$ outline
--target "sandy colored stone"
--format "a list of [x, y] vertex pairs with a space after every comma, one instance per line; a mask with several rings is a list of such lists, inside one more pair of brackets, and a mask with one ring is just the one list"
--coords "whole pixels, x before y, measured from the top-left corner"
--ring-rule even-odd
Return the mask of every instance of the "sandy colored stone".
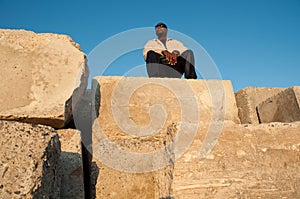
[[84, 185], [83, 168], [82, 164], [81, 145], [81, 140], [80, 131], [73, 129], [62, 129], [58, 131], [59, 137], [61, 144], [61, 156], [60, 156], [62, 168], [61, 171], [61, 178], [60, 199], [66, 199], [70, 198], [75, 199], [84, 199]]
[[[120, 199], [134, 198], [138, 199], [142, 198], [146, 199], [151, 198], [167, 198], [171, 192], [171, 186], [173, 165], [169, 164], [174, 160], [172, 154], [168, 152], [163, 142], [164, 141], [168, 141], [169, 137], [165, 135], [165, 137], [151, 139], [151, 138], [146, 139], [138, 138], [133, 139], [129, 137], [116, 137], [110, 141], [112, 141], [125, 152], [132, 153], [148, 153], [161, 148], [165, 151], [163, 155], [169, 163], [163, 168], [152, 170], [154, 171], [149, 170], [156, 162], [153, 156], [151, 159], [144, 158], [144, 163], [138, 162], [140, 160], [125, 155], [121, 158], [119, 158], [121, 154], [114, 153], [115, 148], [109, 148], [93, 144], [94, 165], [92, 173], [96, 179], [94, 186], [95, 186], [95, 198], [122, 198]], [[110, 159], [108, 156], [113, 156], [113, 158], [116, 163], [112, 165], [110, 161], [107, 165], [107, 161], [99, 161], [98, 156], [105, 156]], [[136, 172], [127, 172], [132, 167], [140, 166], [140, 163], [146, 167], [136, 168]], [[119, 167], [123, 164], [123, 170]]]
[[[187, 144], [192, 141], [192, 135], [197, 132], [199, 121], [219, 121], [230, 120], [239, 124], [238, 114], [232, 86], [230, 81], [213, 81], [160, 78], [98, 77], [93, 80], [92, 97], [93, 129], [92, 136], [93, 161], [97, 164], [94, 173], [97, 177], [96, 186], [96, 198], [166, 198], [171, 195], [172, 165], [176, 158], [172, 150], [183, 152]], [[184, 140], [184, 144], [176, 145], [179, 140]], [[179, 130], [178, 137], [173, 134]]]
[[206, 124], [201, 125], [205, 127], [200, 130], [195, 138], [193, 143], [187, 151], [174, 165], [172, 188], [173, 193], [172, 197], [177, 199], [198, 198], [262, 198], [266, 199], [281, 198], [300, 198], [300, 161], [299, 157], [300, 153], [300, 123], [275, 123], [255, 125], [239, 125], [226, 121], [220, 137], [217, 144], [211, 153], [204, 158], [199, 159], [199, 150], [203, 144], [203, 140], [207, 130]]
[[248, 87], [238, 91], [235, 95], [238, 109], [238, 112], [241, 123], [246, 124], [258, 124], [259, 120], [257, 114], [256, 107], [265, 100], [275, 95], [284, 90], [284, 88], [275, 88], [255, 87]]
[[285, 90], [270, 98], [269, 98], [258, 105], [257, 109], [259, 117], [261, 123], [276, 122], [289, 122], [300, 121], [300, 86], [295, 86]]
[[[133, 174], [115, 170], [98, 162], [98, 179], [96, 187], [97, 198], [176, 198], [180, 199], [199, 198], [264, 198], [268, 199], [279, 198], [300, 198], [300, 161], [299, 157], [300, 153], [300, 122], [290, 123], [275, 123], [254, 125], [250, 124], [245, 125], [235, 124], [230, 121], [224, 121], [220, 138], [211, 153], [204, 158], [200, 158], [200, 150], [203, 145], [204, 138], [207, 134], [208, 128], [211, 124], [207, 123], [201, 123], [201, 127], [193, 140], [192, 145], [188, 147], [185, 153], [171, 165], [157, 171], [146, 173]], [[133, 150], [146, 153], [145, 152], [151, 149], [155, 141], [139, 140], [145, 143], [138, 143], [138, 139], [134, 139], [122, 140], [115, 137], [114, 142], [124, 150]], [[156, 160], [148, 160], [153, 163]], [[168, 190], [166, 193], [160, 190]], [[110, 153], [107, 149], [106, 153]]]
[[0, 65], [1, 69], [0, 78], [0, 96], [4, 96], [0, 98], [0, 119], [21, 121], [39, 124], [45, 124], [56, 128], [60, 128], [67, 124], [71, 118], [72, 110], [72, 105], [76, 105], [79, 98], [86, 86], [89, 72], [88, 70], [86, 56], [80, 49], [79, 45], [74, 42], [69, 36], [48, 33], [36, 34], [34, 32], [22, 30], [10, 30], [0, 29]]
[[92, 98], [92, 110], [93, 120], [92, 138], [93, 160], [96, 164], [92, 173], [97, 180], [94, 181], [95, 185], [96, 198], [209, 198], [296, 198], [300, 196], [300, 157], [300, 123], [285, 124], [281, 123], [276, 123], [255, 125], [251, 124], [244, 125], [238, 124], [237, 114], [234, 97], [230, 82], [224, 81], [185, 80], [161, 78], [162, 79], [107, 77], [98, 77], [93, 81]]
[[[119, 124], [123, 130], [131, 128], [127, 126], [135, 124], [139, 126], [145, 126], [150, 124], [151, 118], [153, 126], [156, 122], [161, 125], [162, 118], [166, 117], [166, 124], [181, 120], [188, 121], [192, 118], [195, 119], [193, 122], [214, 120], [218, 121], [229, 120], [239, 123], [238, 113], [232, 86], [229, 80], [193, 80], [162, 78], [141, 78], [119, 77], [95, 77], [93, 84], [94, 88], [100, 85], [101, 92], [101, 105], [99, 113], [105, 114], [105, 120], [107, 124], [113, 126], [117, 122], [122, 122]], [[120, 115], [118, 117], [112, 117]]]
[[60, 184], [61, 180], [60, 175], [60, 144], [58, 136], [55, 130], [50, 127], [39, 125], [34, 125], [15, 122], [4, 121], [0, 121], [0, 177], [0, 198], [29, 198], [59, 198], [60, 194]]

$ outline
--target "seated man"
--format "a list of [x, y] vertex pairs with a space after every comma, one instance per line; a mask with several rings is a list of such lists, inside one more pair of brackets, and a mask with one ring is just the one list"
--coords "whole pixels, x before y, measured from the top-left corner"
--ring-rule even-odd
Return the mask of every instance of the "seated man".
[[168, 38], [167, 37], [168, 28], [167, 28], [166, 24], [159, 22], [155, 27], [156, 34], [158, 38], [148, 41], [144, 47], [143, 53], [146, 64], [147, 70], [149, 77], [162, 77], [177, 78], [181, 78], [184, 73], [184, 78], [191, 79], [197, 79], [197, 77], [194, 66], [194, 56], [192, 50], [188, 50], [182, 43], [176, 40]]

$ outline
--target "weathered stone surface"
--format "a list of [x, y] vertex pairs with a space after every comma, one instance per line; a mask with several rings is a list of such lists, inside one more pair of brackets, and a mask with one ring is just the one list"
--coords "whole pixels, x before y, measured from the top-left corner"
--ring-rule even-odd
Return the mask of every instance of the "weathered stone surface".
[[0, 121], [0, 177], [0, 198], [59, 198], [60, 190], [60, 144], [58, 136], [55, 130], [50, 127], [39, 125], [34, 125], [15, 122], [4, 121]]
[[[176, 158], [172, 149], [182, 152], [186, 146], [176, 146], [178, 140], [187, 140], [183, 143], [189, 145], [188, 141], [192, 141], [191, 135], [197, 132], [199, 121], [218, 121], [229, 120], [239, 123], [235, 99], [230, 81], [219, 81], [187, 80], [160, 78], [135, 78], [113, 77], [98, 77], [93, 81], [92, 108], [94, 117], [92, 138], [93, 158], [97, 165], [94, 175], [97, 175], [96, 198], [166, 198], [171, 195], [172, 163]], [[177, 137], [173, 137], [178, 129], [182, 133]]]
[[[158, 79], [138, 78], [103, 77], [94, 79], [92, 97], [93, 123], [92, 136], [93, 160], [97, 165], [94, 169], [96, 193], [96, 198], [232, 198], [280, 198], [284, 197], [291, 198], [300, 197], [300, 133], [300, 123], [286, 124], [278, 123], [254, 125], [250, 124], [245, 125], [237, 124], [234, 100], [226, 95], [218, 95], [218, 89], [208, 89], [209, 86], [216, 86], [218, 82], [207, 82], [199, 80]], [[217, 110], [221, 112], [222, 107], [225, 112], [224, 117], [211, 113]], [[229, 92], [227, 81], [222, 82], [225, 93]], [[220, 107], [222, 101], [226, 101], [229, 105]], [[209, 147], [213, 146], [217, 143], [210, 153]], [[219, 96], [218, 101], [212, 98]], [[197, 101], [196, 106], [193, 100]], [[186, 91], [191, 89], [191, 93]], [[196, 114], [198, 109], [200, 114]]]
[[79, 45], [72, 41], [70, 37], [65, 35], [51, 34], [47, 33], [43, 34], [36, 34], [32, 32], [23, 30], [8, 30], [0, 29], [0, 65], [1, 69], [0, 78], [0, 96], [2, 96], [0, 100], [0, 119], [21, 121], [39, 124], [45, 124], [56, 128], [60, 128], [70, 121], [72, 110], [72, 100], [75, 107], [79, 97], [86, 87], [89, 72], [86, 62], [86, 55], [80, 50]]
[[235, 94], [239, 117], [241, 121], [241, 123], [246, 124], [258, 124], [259, 122], [257, 114], [256, 107], [265, 100], [275, 95], [284, 90], [284, 88], [274, 88], [254, 87], [248, 87], [243, 89], [242, 89]]
[[[105, 119], [109, 125], [115, 125], [116, 122], [121, 122], [120, 126], [124, 129], [133, 124], [142, 125], [147, 125], [150, 121], [150, 116], [158, 116], [151, 118], [158, 120], [155, 122], [161, 123], [162, 116], [166, 116], [167, 121], [189, 120], [185, 117], [192, 117], [197, 116], [196, 121], [203, 121], [218, 120], [216, 121], [230, 120], [239, 123], [238, 112], [232, 86], [229, 80], [193, 80], [162, 78], [140, 78], [118, 77], [95, 77], [93, 82], [94, 86], [100, 85], [101, 91], [101, 113], [107, 115]], [[118, 114], [121, 118], [118, 117], [112, 118]]]
[[[151, 170], [155, 163], [156, 163], [154, 157], [150, 158], [144, 158], [142, 164], [139, 158], [130, 157], [130, 154], [135, 153], [140, 153], [140, 154], [153, 152], [157, 149], [163, 148], [164, 150], [163, 156], [169, 161], [172, 162], [172, 156], [167, 151], [163, 141], [167, 140], [168, 136], [163, 137], [163, 136], [151, 138], [134, 138], [123, 136], [117, 136], [110, 139], [127, 154], [121, 153], [119, 155], [114, 147], [108, 147], [103, 139], [100, 145], [94, 144], [93, 146], [94, 154], [94, 161], [97, 167], [93, 167], [93, 174], [97, 179], [95, 182], [95, 194], [96, 198], [120, 198], [124, 199], [131, 198], [167, 198], [170, 194], [171, 189], [170, 188], [172, 177], [173, 165], [167, 165], [163, 168]], [[105, 159], [107, 160], [101, 161], [97, 158], [102, 156], [101, 160]], [[132, 171], [130, 167], [135, 168]], [[160, 161], [158, 157], [156, 161]]]
[[202, 128], [198, 133], [189, 149], [180, 159], [175, 162], [172, 186], [173, 197], [177, 199], [200, 198], [264, 198], [268, 199], [279, 198], [300, 198], [300, 122], [290, 123], [274, 123], [254, 125], [239, 125], [226, 121], [221, 135], [213, 151], [205, 158], [199, 159], [199, 150], [203, 144], [203, 140], [207, 130], [207, 124], [202, 124]]
[[[168, 198], [168, 193], [170, 192], [170, 182], [165, 179], [170, 179], [171, 175], [171, 170], [163, 169], [159, 171], [141, 174], [135, 174], [123, 172], [116, 170], [114, 170], [98, 162], [96, 163], [99, 168], [99, 172], [98, 179], [96, 187], [96, 198], [113, 198], [126, 199], [130, 198], [135, 199], [139, 199], [158, 198], [156, 199], [164, 198]], [[167, 197], [162, 197], [166, 195]]]
[[61, 144], [61, 163], [62, 167], [61, 178], [61, 187], [60, 198], [63, 199], [82, 199], [84, 198], [83, 169], [82, 163], [81, 146], [81, 140], [80, 131], [73, 129], [63, 129], [58, 131], [59, 137]]
[[276, 122], [289, 122], [300, 121], [300, 86], [295, 86], [290, 88], [289, 88], [268, 99], [258, 105], [257, 109], [259, 117], [261, 123]]

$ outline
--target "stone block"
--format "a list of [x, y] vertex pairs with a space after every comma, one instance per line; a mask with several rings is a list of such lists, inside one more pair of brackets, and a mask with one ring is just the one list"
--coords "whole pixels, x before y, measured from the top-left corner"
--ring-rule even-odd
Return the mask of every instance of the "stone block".
[[300, 128], [300, 122], [286, 124], [282, 123], [255, 124], [237, 125], [225, 120], [221, 135], [213, 151], [204, 158], [199, 158], [199, 151], [204, 143], [203, 140], [207, 130], [204, 128], [200, 129], [195, 138], [193, 143], [180, 159], [174, 163], [173, 178], [171, 189], [173, 198], [187, 199], [190, 198], [263, 198], [300, 198], [300, 163], [299, 159], [300, 151], [300, 136], [299, 132]]
[[248, 87], [239, 91], [235, 94], [237, 106], [238, 108], [238, 113], [240, 120], [242, 124], [258, 124], [259, 122], [258, 116], [257, 114], [256, 107], [265, 100], [275, 95], [284, 90], [284, 88], [275, 88], [255, 87]]
[[300, 86], [294, 86], [283, 91], [274, 96], [269, 98], [258, 105], [257, 109], [259, 117], [261, 123], [276, 122], [289, 122], [300, 121]]
[[[179, 156], [185, 149], [197, 131], [201, 121], [215, 121], [222, 122], [228, 120], [239, 123], [238, 115], [232, 86], [230, 81], [208, 80], [210, 81], [161, 78], [98, 77], [93, 80], [92, 96], [93, 124], [92, 140], [93, 160], [97, 165], [92, 175], [96, 175], [96, 198], [168, 198], [171, 194], [172, 166], [178, 155], [174, 156], [173, 148]], [[177, 130], [181, 132], [176, 134]]]
[[[173, 122], [178, 119], [187, 120], [187, 117], [191, 118], [197, 116], [197, 121], [209, 121], [214, 120], [218, 121], [229, 120], [239, 124], [238, 112], [231, 82], [228, 80], [192, 80], [165, 78], [109, 77], [94, 77], [93, 87], [99, 86], [101, 95], [101, 105], [99, 113], [106, 114], [107, 124], [112, 125], [120, 120], [122, 127], [127, 129], [126, 124], [135, 124], [144, 125], [150, 122], [150, 115], [157, 119], [155, 116], [166, 116], [166, 119]], [[122, 116], [122, 118], [111, 118], [117, 114]], [[156, 123], [161, 123], [161, 117]]]
[[42, 124], [48, 125], [56, 128], [60, 128], [64, 126], [70, 121], [72, 113], [72, 106], [76, 106], [77, 102], [87, 85], [88, 77], [89, 73], [87, 65], [86, 55], [80, 49], [79, 45], [74, 42], [69, 36], [63, 35], [45, 33], [39, 34], [30, 31], [20, 30], [10, 30], [0, 29], [0, 65], [1, 69], [0, 78], [0, 86], [1, 84], [0, 96], [4, 96], [0, 100], [0, 119], [21, 121], [29, 123]]
[[60, 175], [60, 144], [58, 136], [55, 130], [51, 127], [14, 122], [4, 121], [0, 121], [0, 177], [0, 198], [60, 198], [60, 184], [61, 180]]
[[59, 135], [59, 137], [61, 144], [61, 154], [60, 158], [62, 167], [61, 168], [61, 187], [60, 198], [63, 199], [73, 198], [74, 199], [80, 199], [84, 198], [84, 185], [83, 168], [82, 164], [81, 145], [81, 140], [80, 131], [73, 129], [62, 129], [57, 131]]

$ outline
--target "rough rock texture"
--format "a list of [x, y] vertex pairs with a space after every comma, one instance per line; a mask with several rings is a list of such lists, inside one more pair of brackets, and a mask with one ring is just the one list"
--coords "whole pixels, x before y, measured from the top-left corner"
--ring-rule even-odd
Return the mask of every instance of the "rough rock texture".
[[60, 190], [60, 149], [60, 142], [57, 134], [53, 128], [40, 125], [34, 125], [15, 122], [4, 121], [0, 121], [0, 177], [0, 198], [59, 198]]
[[257, 114], [256, 107], [261, 103], [267, 99], [275, 95], [284, 90], [284, 88], [274, 88], [254, 87], [248, 87], [243, 89], [242, 89], [235, 94], [237, 107], [238, 107], [238, 112], [241, 123], [246, 124], [258, 124], [259, 120]]
[[300, 121], [300, 86], [295, 86], [290, 88], [289, 88], [270, 98], [266, 100], [259, 105], [258, 105], [257, 109], [259, 117], [261, 123], [276, 122], [287, 122]]
[[80, 131], [73, 129], [63, 129], [58, 131], [59, 137], [61, 144], [61, 156], [60, 156], [62, 168], [61, 174], [61, 187], [60, 198], [63, 199], [83, 199], [84, 197], [83, 171], [81, 151], [81, 142]]
[[93, 82], [92, 105], [93, 124], [92, 137], [93, 160], [96, 164], [92, 174], [95, 178], [96, 198], [198, 198], [300, 198], [300, 123], [243, 124], [238, 124], [237, 115], [234, 98], [230, 82], [226, 81], [213, 81], [166, 79], [162, 79], [107, 77], [96, 77]]
[[[160, 78], [135, 78], [113, 77], [97, 77], [93, 83], [93, 103], [92, 108], [94, 117], [93, 128], [93, 157], [98, 169], [93, 175], [97, 175], [96, 198], [167, 198], [171, 195], [172, 163], [177, 158], [172, 150], [183, 152], [197, 131], [199, 121], [218, 121], [229, 120], [239, 123], [234, 93], [230, 81], [219, 81], [187, 80]], [[180, 130], [180, 136], [173, 135]], [[185, 140], [183, 145], [177, 141]]]
[[202, 128], [198, 133], [193, 143], [186, 153], [174, 164], [174, 170], [172, 186], [173, 194], [172, 196], [177, 199], [204, 198], [262, 198], [266, 199], [281, 198], [300, 198], [300, 122], [294, 123], [275, 123], [255, 125], [239, 125], [229, 122], [225, 122], [222, 133], [213, 151], [205, 158], [199, 159], [199, 150], [203, 144], [203, 140], [207, 130], [207, 124], [202, 124]]
[[[196, 120], [203, 120], [207, 121], [214, 120], [230, 120], [236, 123], [240, 123], [238, 116], [238, 112], [232, 86], [230, 80], [191, 80], [164, 78], [141, 78], [119, 77], [95, 77], [93, 83], [94, 89], [98, 85], [101, 90], [101, 112], [105, 113], [108, 117], [106, 120], [112, 123], [107, 125], [113, 125], [117, 122], [121, 122], [120, 126], [125, 130], [131, 125], [135, 123], [138, 125], [147, 125], [150, 121], [150, 116], [158, 116], [151, 119], [156, 119], [159, 124], [161, 120], [161, 116], [166, 116], [166, 119], [173, 122], [180, 119], [184, 121], [189, 120], [185, 117], [192, 117], [197, 116]], [[118, 114], [122, 118], [116, 117], [112, 120], [112, 116]]]
[[[148, 158], [143, 158], [143, 163], [139, 158], [129, 157], [131, 153], [139, 153], [143, 156], [143, 153], [150, 153], [161, 148], [165, 149], [163, 141], [167, 139], [166, 137], [158, 137], [145, 139], [141, 138], [132, 139], [132, 138], [123, 136], [117, 137], [111, 139], [114, 143], [124, 151], [129, 153], [129, 154], [117, 154], [114, 148], [106, 148], [105, 143], [101, 146], [93, 145], [94, 155], [94, 160], [96, 164], [93, 173], [97, 179], [95, 183], [95, 194], [96, 198], [121, 198], [125, 199], [130, 198], [142, 198], [146, 199], [151, 198], [166, 198], [170, 195], [173, 165], [168, 165], [164, 168], [148, 172], [151, 167], [156, 163], [154, 157]], [[113, 158], [115, 162], [106, 164], [98, 160], [99, 156], [104, 156], [108, 159]], [[167, 151], [163, 154], [168, 161], [172, 162], [172, 155], [167, 153]], [[137, 173], [129, 172], [131, 168], [129, 167], [136, 168]]]
[[70, 36], [45, 33], [46, 34], [36, 34], [33, 32], [22, 30], [8, 30], [0, 29], [0, 65], [1, 69], [0, 78], [0, 96], [6, 96], [0, 99], [0, 119], [22, 121], [32, 123], [49, 125], [56, 128], [60, 128], [70, 121], [72, 110], [72, 104], [75, 106], [79, 97], [83, 92], [86, 86], [89, 73], [86, 62], [86, 55], [80, 50], [79, 45], [72, 41]]

